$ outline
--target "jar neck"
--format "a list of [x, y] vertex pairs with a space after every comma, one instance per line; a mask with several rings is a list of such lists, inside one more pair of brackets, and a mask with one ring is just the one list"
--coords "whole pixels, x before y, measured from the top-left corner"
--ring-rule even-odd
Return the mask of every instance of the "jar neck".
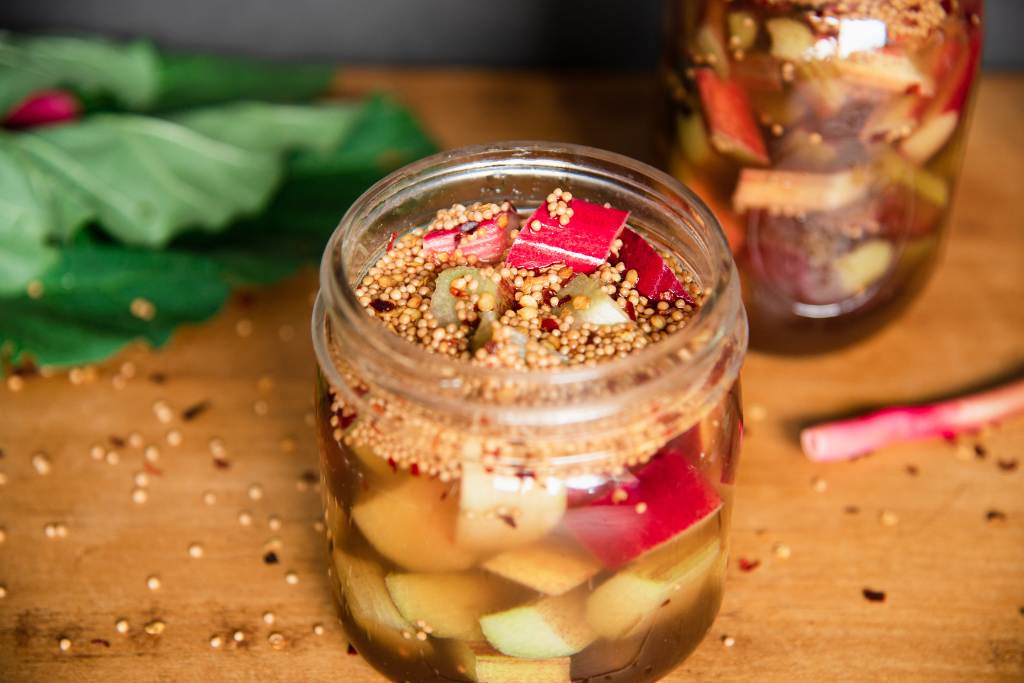
[[[614, 154], [588, 148], [537, 143], [514, 143], [458, 150], [425, 159], [380, 181], [352, 206], [330, 240], [321, 268], [321, 292], [315, 307], [313, 336], [321, 368], [336, 391], [357, 410], [372, 410], [369, 397], [377, 395], [451, 427], [486, 438], [512, 434], [535, 443], [560, 440], [579, 433], [610, 437], [626, 420], [651, 419], [693, 424], [717, 403], [736, 380], [746, 347], [746, 321], [740, 300], [738, 278], [724, 237], [716, 220], [698, 198], [672, 178], [648, 166]], [[392, 232], [402, 233], [427, 222], [436, 209], [453, 203], [510, 199], [522, 210], [538, 205], [554, 186], [570, 187], [576, 195], [631, 210], [630, 226], [677, 259], [690, 271], [707, 295], [701, 307], [685, 328], [631, 355], [599, 364], [553, 371], [517, 371], [488, 368], [434, 354], [394, 334], [362, 311], [352, 288], [382, 252]], [[578, 457], [600, 457], [600, 453], [579, 453]]]

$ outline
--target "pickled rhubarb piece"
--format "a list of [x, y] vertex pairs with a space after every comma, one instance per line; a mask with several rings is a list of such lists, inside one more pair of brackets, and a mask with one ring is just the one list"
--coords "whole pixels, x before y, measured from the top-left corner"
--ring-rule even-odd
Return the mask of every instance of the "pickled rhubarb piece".
[[948, 112], [960, 113], [964, 109], [971, 91], [971, 87], [976, 76], [981, 57], [982, 41], [980, 31], [972, 31], [966, 40], [948, 36], [937, 51], [937, 56], [931, 68], [932, 77], [938, 85], [934, 96], [922, 110], [922, 118], [926, 119]]
[[574, 213], [566, 225], [562, 225], [557, 217], [551, 215], [544, 203], [525, 221], [506, 259], [507, 265], [517, 268], [536, 269], [559, 263], [565, 264], [578, 273], [590, 273], [606, 262], [612, 245], [624, 227], [630, 213], [573, 198], [568, 204]]
[[386, 586], [396, 607], [406, 621], [428, 631], [431, 635], [441, 638], [452, 638], [471, 641], [482, 641], [484, 637], [479, 625], [479, 619], [486, 614], [507, 609], [530, 598], [530, 591], [495, 576], [479, 572], [460, 572], [456, 573], [393, 573], [386, 577]]
[[404, 657], [427, 654], [433, 650], [430, 643], [412, 638], [417, 629], [403, 617], [392, 601], [385, 583], [385, 572], [380, 564], [346, 552], [336, 547], [333, 552], [334, 567], [343, 593], [342, 597], [346, 608], [355, 623], [365, 631], [371, 640]]
[[[440, 325], [459, 324], [456, 305], [459, 300], [468, 302], [472, 294], [489, 295], [494, 299], [493, 311], [500, 313], [505, 309], [506, 300], [498, 283], [483, 274], [478, 268], [460, 266], [444, 270], [438, 275], [431, 301], [431, 312]], [[461, 286], [454, 285], [461, 280]]]
[[485, 643], [459, 643], [454, 653], [459, 672], [465, 675], [477, 683], [571, 683], [569, 657], [536, 660], [515, 658], [503, 655]]
[[751, 12], [741, 10], [730, 12], [727, 19], [730, 38], [729, 42], [731, 47], [742, 50], [748, 50], [756, 42], [759, 31], [759, 26], [757, 20]]
[[[612, 325], [629, 323], [630, 319], [626, 312], [604, 291], [599, 280], [585, 275], [577, 275], [557, 293], [559, 298], [565, 301], [558, 311], [560, 316], [570, 312], [576, 322], [597, 325]], [[625, 229], [623, 235], [632, 231]]]
[[[714, 537], [699, 548], [686, 547], [685, 551], [668, 553], [660, 551], [613, 576], [594, 590], [587, 601], [586, 612], [588, 623], [600, 637], [612, 640], [636, 636], [651, 626], [660, 610], [684, 611], [699, 604], [722, 552], [720, 538]], [[664, 551], [675, 550], [665, 547]]]
[[913, 131], [918, 125], [916, 111], [921, 99], [915, 95], [905, 95], [900, 97], [887, 100], [873, 111], [866, 121], [859, 135], [859, 139], [865, 143], [881, 141], [888, 141], [896, 137], [905, 135], [906, 131]]
[[1024, 379], [1002, 387], [945, 401], [928, 404], [887, 408], [860, 417], [823, 424], [805, 429], [801, 432], [801, 444], [806, 457], [816, 461], [837, 461], [851, 459], [898, 442], [950, 436], [973, 431], [1019, 414], [1024, 414]]
[[857, 246], [854, 250], [841, 256], [834, 262], [833, 267], [842, 288], [848, 294], [854, 294], [865, 290], [878, 281], [889, 272], [895, 260], [894, 250], [890, 241], [882, 239], [874, 239]]
[[878, 165], [880, 174], [888, 181], [912, 191], [914, 195], [920, 197], [936, 207], [945, 207], [950, 199], [949, 186], [943, 178], [927, 170], [909, 162], [899, 154], [891, 153], [882, 157]]
[[738, 83], [720, 78], [713, 70], [701, 68], [696, 70], [695, 77], [708, 127], [711, 132], [711, 143], [718, 151], [736, 158], [743, 163], [766, 165], [770, 163], [769, 156], [745, 91]]
[[901, 142], [899, 146], [901, 153], [914, 163], [924, 164], [937, 154], [951, 139], [959, 123], [960, 115], [954, 111], [948, 111], [925, 120], [915, 132]]
[[627, 227], [621, 234], [622, 246], [619, 252], [619, 258], [627, 270], [636, 270], [638, 279], [634, 288], [643, 296], [653, 300], [673, 300], [680, 297], [691, 305], [696, 305], [691, 294], [673, 271], [665, 262], [660, 253], [637, 233]]
[[740, 212], [756, 209], [763, 209], [788, 214], [793, 214], [837, 210], [866, 197], [871, 185], [870, 175], [864, 167], [833, 173], [811, 173], [791, 171], [748, 169], [743, 170], [733, 197], [734, 208]]
[[477, 562], [477, 554], [455, 543], [455, 523], [458, 513], [458, 502], [440, 482], [424, 477], [409, 476], [399, 485], [393, 488], [376, 492], [356, 502], [352, 510], [352, 517], [356, 525], [374, 548], [394, 563], [408, 570], [420, 572], [435, 572], [467, 569]]
[[704, 15], [700, 25], [694, 37], [695, 61], [706, 64], [711, 67], [722, 77], [728, 77], [730, 64], [726, 40], [726, 23], [725, 0], [707, 0], [704, 4]]
[[519, 228], [519, 216], [513, 207], [506, 211], [501, 211], [491, 218], [475, 223], [467, 223], [451, 228], [432, 231], [423, 236], [423, 251], [429, 254], [445, 253], [450, 254], [457, 250], [465, 257], [475, 256], [482, 263], [492, 263], [498, 261], [508, 244], [510, 231]]
[[573, 539], [559, 534], [555, 534], [530, 545], [501, 553], [484, 562], [483, 567], [488, 571], [547, 595], [561, 595], [577, 587], [600, 572], [603, 566]]
[[920, 70], [913, 60], [904, 54], [893, 51], [877, 50], [879, 51], [859, 52], [834, 62], [835, 67], [846, 81], [865, 88], [895, 93], [906, 93], [911, 91], [927, 96], [934, 94], [935, 84], [932, 78]]
[[464, 462], [458, 504], [457, 538], [459, 546], [483, 552], [498, 551], [520, 545], [526, 545], [543, 537], [560, 522], [565, 512], [567, 496], [565, 486], [554, 480], [542, 482], [534, 478], [490, 473], [482, 466]]
[[812, 52], [815, 40], [812, 32], [806, 24], [792, 19], [779, 17], [770, 19], [764, 24], [771, 37], [771, 53], [775, 58], [785, 61], [796, 61], [807, 58]]
[[586, 586], [561, 596], [549, 596], [530, 604], [484, 616], [480, 621], [481, 628], [489, 643], [500, 652], [509, 656], [530, 659], [544, 659], [568, 657], [582, 650], [595, 640], [595, 634], [586, 621], [585, 614]]
[[683, 455], [670, 451], [662, 453], [636, 473], [636, 482], [618, 487], [615, 491], [585, 507], [572, 509], [565, 515], [565, 525], [576, 537], [578, 541], [608, 568], [617, 569], [684, 532], [692, 526], [718, 512], [722, 502], [715, 489]]

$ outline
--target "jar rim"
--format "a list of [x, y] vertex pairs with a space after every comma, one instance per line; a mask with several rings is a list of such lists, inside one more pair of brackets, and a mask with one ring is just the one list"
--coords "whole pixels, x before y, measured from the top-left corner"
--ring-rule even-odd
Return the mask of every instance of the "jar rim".
[[[641, 162], [613, 152], [575, 144], [534, 141], [510, 141], [457, 148], [427, 157], [395, 171], [368, 189], [346, 212], [326, 245], [320, 269], [320, 290], [314, 309], [312, 337], [320, 365], [334, 385], [339, 378], [327, 344], [327, 323], [333, 316], [352, 326], [365, 346], [390, 356], [389, 370], [421, 379], [428, 373], [439, 383], [466, 380], [498, 380], [523, 385], [550, 386], [580, 385], [617, 376], [625, 376], [659, 359], [687, 353], [687, 366], [706, 364], [727, 336], [738, 336], [741, 358], [746, 348], [746, 320], [739, 294], [738, 277], [727, 240], [717, 219], [698, 196], [672, 176]], [[607, 164], [611, 181], [644, 189], [664, 188], [654, 192], [684, 223], [684, 214], [701, 222], [705, 234], [714, 281], [701, 283], [707, 293], [695, 316], [683, 328], [633, 353], [593, 365], [558, 369], [529, 369], [491, 368], [433, 353], [391, 332], [361, 308], [352, 285], [362, 274], [349, 272], [343, 259], [336, 258], [347, 235], [399, 192], [426, 182], [437, 182], [449, 173], [515, 164], [548, 169], [586, 168], [586, 164]], [[731, 382], [738, 373], [738, 365], [725, 375], [722, 379]], [[390, 389], [408, 395], [412, 388], [399, 384]], [[425, 393], [433, 401], [437, 394]]]

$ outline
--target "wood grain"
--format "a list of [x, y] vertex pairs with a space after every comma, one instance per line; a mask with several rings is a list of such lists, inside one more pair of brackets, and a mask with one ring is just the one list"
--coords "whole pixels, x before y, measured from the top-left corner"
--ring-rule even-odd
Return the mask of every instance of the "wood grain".
[[[7, 477], [0, 489], [0, 586], [0, 681], [382, 681], [359, 657], [349, 655], [333, 614], [319, 535], [313, 525], [319, 514], [318, 494], [299, 483], [316, 465], [315, 441], [309, 424], [314, 367], [306, 327], [316, 278], [311, 272], [233, 304], [211, 324], [182, 331], [162, 353], [137, 348], [98, 368], [98, 380], [76, 385], [63, 376], [30, 379], [19, 393], [0, 388], [0, 471]], [[1003, 471], [996, 460], [1024, 457], [1024, 421], [1017, 420], [983, 437], [984, 458], [938, 442], [902, 446], [854, 463], [822, 467], [804, 460], [793, 437], [801, 420], [866, 405], [915, 399], [951, 392], [1021, 369], [1024, 359], [1024, 219], [1019, 186], [1024, 173], [1024, 77], [992, 76], [983, 85], [945, 261], [921, 298], [899, 322], [859, 347], [806, 361], [751, 354], [743, 374], [749, 429], [740, 471], [732, 556], [761, 560], [757, 570], [742, 573], [732, 562], [723, 611], [703, 645], [669, 681], [995, 681], [1024, 680], [1024, 470]], [[644, 158], [656, 102], [653, 82], [632, 76], [587, 77], [442, 70], [414, 72], [371, 69], [349, 72], [339, 81], [339, 93], [387, 89], [414, 107], [444, 146], [511, 138], [555, 139], [596, 144]], [[144, 505], [132, 502], [133, 474], [144, 467], [140, 448], [116, 447], [120, 463], [93, 462], [89, 446], [137, 432], [161, 450]], [[125, 360], [135, 363], [138, 374], [119, 390], [111, 380]], [[172, 424], [159, 423], [151, 406], [163, 398], [177, 411]], [[230, 467], [215, 467], [208, 443], [222, 438]], [[53, 471], [41, 477], [30, 463], [36, 450], [48, 453]], [[211, 408], [190, 422], [181, 421], [181, 410], [206, 399]], [[67, 538], [47, 539], [44, 525], [66, 523]], [[145, 634], [143, 625], [158, 618], [167, 624], [161, 635]], [[867, 602], [864, 587], [886, 591], [885, 603]], [[268, 542], [276, 538], [277, 565], [263, 562]], [[165, 442], [170, 429], [180, 430], [184, 443], [174, 448]], [[285, 636], [281, 650], [267, 643], [271, 631]], [[772, 553], [778, 542], [792, 549], [788, 560]], [[187, 547], [201, 542], [204, 556], [190, 559]], [[1006, 521], [985, 521], [989, 510], [1005, 512]], [[892, 527], [880, 523], [883, 510], [899, 518]], [[131, 623], [125, 636], [114, 630], [119, 617]], [[251, 321], [252, 335], [239, 336], [239, 321]], [[162, 579], [156, 592], [145, 586], [150, 574]], [[237, 521], [243, 509], [253, 514], [249, 528]], [[260, 500], [249, 498], [251, 484], [263, 486]], [[279, 531], [268, 528], [270, 514], [283, 520]], [[217, 650], [209, 645], [215, 633], [227, 642]], [[59, 651], [60, 637], [71, 639], [70, 651]], [[287, 571], [296, 571], [298, 584], [285, 583]], [[261, 617], [267, 610], [277, 618], [271, 627]]]

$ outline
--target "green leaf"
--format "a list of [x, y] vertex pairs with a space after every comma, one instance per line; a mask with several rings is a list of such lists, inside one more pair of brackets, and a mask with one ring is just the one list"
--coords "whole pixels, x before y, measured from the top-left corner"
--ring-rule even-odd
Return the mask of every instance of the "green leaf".
[[0, 115], [7, 112], [37, 90], [61, 87], [70, 88], [86, 99], [108, 100], [125, 109], [146, 109], [156, 100], [159, 81], [159, 62], [157, 53], [151, 44], [141, 41], [120, 44], [97, 38], [88, 39], [71, 37], [39, 36], [29, 37], [0, 32]]
[[[6, 361], [16, 365], [28, 355], [41, 366], [63, 366], [97, 361], [108, 357], [135, 339], [145, 339], [155, 346], [164, 345], [178, 325], [207, 320], [221, 308], [229, 293], [216, 264], [201, 256], [175, 251], [152, 251], [84, 241], [67, 247], [62, 251], [60, 262], [40, 279], [44, 293], [36, 300], [24, 295], [0, 300], [0, 349]], [[132, 314], [132, 302], [138, 299], [152, 303], [155, 313], [151, 320], [144, 320]]]

